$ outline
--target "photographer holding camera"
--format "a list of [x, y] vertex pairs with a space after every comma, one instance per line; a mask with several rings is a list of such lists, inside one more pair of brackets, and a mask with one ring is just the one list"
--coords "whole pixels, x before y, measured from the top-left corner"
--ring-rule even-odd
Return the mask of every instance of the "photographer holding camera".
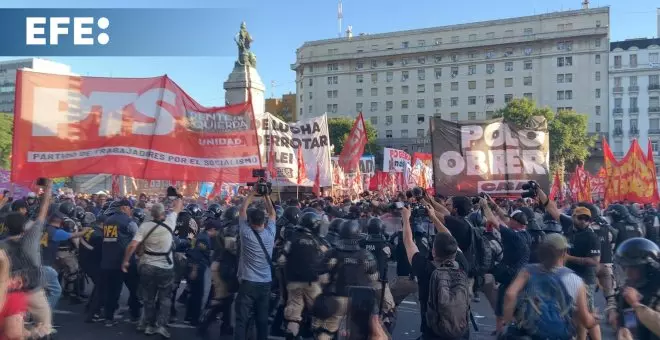
[[[268, 317], [272, 277], [272, 256], [275, 239], [276, 225], [276, 213], [272, 202], [269, 196], [270, 192], [270, 185], [262, 176], [257, 183], [251, 183], [253, 187], [241, 206], [239, 216], [239, 227], [240, 241], [238, 275], [240, 286], [235, 302], [235, 312], [236, 316], [234, 338], [238, 340], [246, 339], [248, 335], [250, 316], [253, 315], [258, 340], [266, 340], [268, 336]], [[248, 208], [256, 196], [261, 196], [265, 201], [266, 212], [255, 208]]]

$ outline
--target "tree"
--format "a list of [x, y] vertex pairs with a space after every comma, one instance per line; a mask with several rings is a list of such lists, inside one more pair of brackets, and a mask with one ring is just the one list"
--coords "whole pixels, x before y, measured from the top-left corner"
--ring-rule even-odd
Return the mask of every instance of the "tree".
[[[354, 118], [344, 117], [338, 117], [336, 118], [328, 118], [328, 124], [330, 141], [331, 145], [334, 145], [334, 154], [339, 155], [343, 148], [345, 140], [350, 132], [355, 120]], [[367, 132], [368, 143], [365, 147], [365, 153], [369, 153], [375, 155], [383, 149], [376, 144], [377, 133], [375, 128], [367, 121], [365, 121], [365, 125]]]
[[13, 120], [13, 115], [6, 113], [0, 113], [0, 167], [6, 169], [10, 169], [11, 165], [10, 157], [12, 153]]
[[556, 168], [561, 171], [565, 171], [571, 169], [576, 165], [584, 161], [590, 154], [590, 148], [594, 146], [595, 138], [589, 135], [587, 131], [587, 115], [579, 114], [574, 111], [563, 110], [556, 114], [549, 107], [539, 108], [533, 101], [526, 99], [514, 99], [507, 104], [504, 108], [498, 110], [493, 116], [497, 118], [502, 117], [507, 121], [523, 127], [529, 119], [534, 116], [541, 116], [545, 117], [548, 123], [550, 146], [550, 162], [553, 172]]

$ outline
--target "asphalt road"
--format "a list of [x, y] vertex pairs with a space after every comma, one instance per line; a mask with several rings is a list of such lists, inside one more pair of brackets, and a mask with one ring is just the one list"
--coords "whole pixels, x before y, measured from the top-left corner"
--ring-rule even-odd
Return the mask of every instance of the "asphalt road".
[[[63, 298], [54, 314], [55, 323], [58, 327], [57, 339], [76, 340], [108, 340], [112, 339], [133, 340], [148, 338], [144, 334], [136, 332], [135, 325], [130, 323], [127, 319], [114, 327], [107, 328], [102, 324], [87, 324], [83, 322], [83, 313], [84, 305], [71, 305]], [[398, 310], [398, 318], [393, 338], [397, 340], [416, 340], [420, 335], [419, 329], [420, 319], [419, 307], [414, 297], [411, 296], [401, 304]], [[490, 335], [495, 329], [495, 319], [492, 309], [483, 295], [480, 302], [472, 304], [472, 309], [479, 331], [472, 330], [471, 339], [482, 340], [495, 338]], [[174, 324], [170, 326], [171, 339], [181, 339], [190, 340], [197, 339], [194, 327], [182, 324]], [[601, 328], [604, 340], [615, 339], [613, 332], [603, 319]], [[597, 292], [596, 305], [600, 311], [604, 310], [605, 302], [601, 292]], [[219, 330], [217, 326], [211, 329], [211, 339], [231, 339], [231, 337], [219, 337]], [[126, 300], [128, 293], [124, 288], [120, 306], [122, 311], [126, 311]], [[184, 315], [184, 305], [177, 305], [180, 316]], [[283, 339], [275, 336], [270, 339]], [[151, 336], [152, 340], [160, 336]], [[396, 272], [392, 269], [390, 273]]]

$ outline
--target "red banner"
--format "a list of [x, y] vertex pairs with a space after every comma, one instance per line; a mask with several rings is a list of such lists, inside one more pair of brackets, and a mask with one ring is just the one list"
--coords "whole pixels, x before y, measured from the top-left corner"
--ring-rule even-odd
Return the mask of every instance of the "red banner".
[[590, 178], [591, 176], [581, 165], [576, 167], [575, 171], [571, 178], [569, 185], [572, 195], [572, 199], [576, 202], [587, 202], [592, 203], [592, 196], [591, 183]]
[[145, 179], [226, 182], [241, 182], [252, 181], [251, 170], [260, 166], [254, 119], [251, 104], [245, 103], [224, 107], [202, 107], [166, 76], [138, 79], [79, 77], [19, 71], [17, 75], [12, 172], [12, 180], [17, 181], [31, 180], [41, 177], [61, 177], [83, 174], [107, 173]]
[[368, 141], [366, 128], [361, 111], [357, 117], [351, 130], [344, 143], [343, 149], [338, 159], [338, 164], [342, 167], [344, 172], [349, 173], [355, 172], [359, 165], [360, 159], [364, 151], [364, 149]]
[[637, 140], [633, 140], [629, 151], [621, 161], [616, 160], [606, 140], [603, 140], [604, 166], [607, 175], [605, 181], [605, 203], [608, 204], [617, 201], [627, 200], [631, 202], [646, 204], [646, 203], [658, 203], [658, 191], [652, 152], [646, 157], [638, 143]]
[[555, 172], [552, 183], [550, 193], [548, 197], [549, 199], [553, 200], [557, 199], [561, 201], [563, 200], [562, 183], [560, 176], [558, 171], [555, 171]]
[[601, 167], [595, 176], [591, 176], [591, 180], [592, 196], [600, 199], [604, 198], [605, 194], [605, 182], [607, 175], [604, 167]]

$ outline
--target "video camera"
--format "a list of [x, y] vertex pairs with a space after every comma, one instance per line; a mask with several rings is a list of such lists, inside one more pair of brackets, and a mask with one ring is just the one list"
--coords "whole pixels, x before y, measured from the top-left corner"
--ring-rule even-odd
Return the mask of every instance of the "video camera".
[[255, 187], [255, 191], [257, 196], [266, 196], [272, 194], [272, 183], [266, 180], [266, 169], [252, 169], [252, 176], [259, 179], [255, 182], [249, 182], [245, 184], [249, 187]]
[[477, 197], [473, 197], [472, 200], [472, 204], [474, 205], [478, 204], [481, 198], [487, 199], [487, 200], [491, 197], [487, 194], [482, 192], [480, 193], [479, 193]]
[[537, 196], [537, 190], [539, 189], [539, 185], [536, 181], [531, 180], [524, 184], [522, 185], [522, 189], [526, 191], [522, 193], [521, 192], [521, 197], [524, 198], [533, 198]]

